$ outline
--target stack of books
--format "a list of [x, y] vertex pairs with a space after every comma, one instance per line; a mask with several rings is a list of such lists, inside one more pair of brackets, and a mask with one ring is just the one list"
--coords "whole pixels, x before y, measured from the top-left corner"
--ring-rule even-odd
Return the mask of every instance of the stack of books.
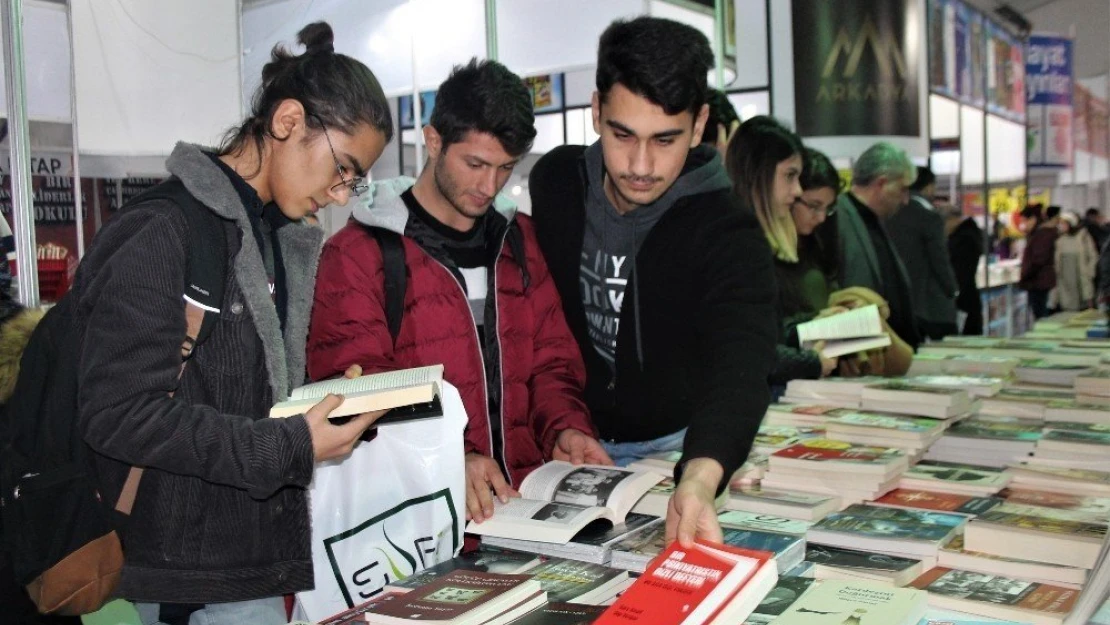
[[871, 623], [889, 625], [916, 625], [928, 610], [926, 593], [913, 589], [893, 588], [864, 581], [833, 580], [820, 583], [806, 592], [773, 621], [778, 625], [836, 625], [862, 623]]
[[991, 496], [997, 494], [1010, 483], [1011, 477], [1009, 469], [1001, 470], [996, 468], [941, 461], [923, 460], [907, 470], [899, 482], [899, 488], [918, 489], [976, 496]]
[[919, 459], [926, 449], [944, 434], [947, 423], [935, 419], [859, 411], [845, 409], [840, 411], [826, 423], [825, 430], [829, 439], [838, 440], [860, 445], [903, 449], [911, 461]]
[[957, 536], [941, 547], [938, 555], [937, 566], [993, 575], [1002, 575], [1021, 580], [1042, 583], [1074, 589], [1081, 589], [1088, 577], [1089, 570], [1083, 568], [1048, 564], [1018, 557], [1020, 550], [1014, 550], [1006, 556], [1001, 556], [972, 551], [966, 548], [963, 536]]
[[1083, 403], [1105, 406], [1110, 410], [1110, 367], [1103, 367], [1080, 375], [1075, 378], [1074, 388], [1077, 400]]
[[908, 465], [907, 456], [902, 450], [858, 445], [825, 439], [812, 439], [777, 452], [770, 457], [768, 469], [762, 484], [768, 487], [837, 496], [845, 504], [873, 499], [893, 490]]
[[1110, 429], [1105, 425], [1068, 422], [1055, 422], [1045, 428], [1034, 452], [1035, 462], [1046, 462], [1055, 466], [1080, 469], [1089, 468], [1099, 468], [1110, 469]]
[[363, 621], [379, 625], [408, 625], [414, 622], [430, 622], [440, 625], [504, 625], [545, 604], [547, 597], [539, 582], [524, 574], [501, 574], [460, 570], [449, 573], [430, 583], [403, 594], [391, 595], [393, 599], [377, 601], [362, 613]]
[[799, 426], [781, 426], [769, 424], [761, 425], [753, 443], [752, 452], [763, 456], [768, 456], [779, 450], [792, 446], [808, 439], [825, 437], [825, 431], [822, 427]]
[[837, 579], [842, 580], [865, 580], [891, 586], [904, 586], [925, 572], [925, 566], [921, 559], [825, 545], [809, 542], [807, 546], [806, 562], [812, 564], [812, 576], [819, 580]]
[[922, 353], [915, 355], [907, 375], [911, 376], [926, 375], [978, 375], [1005, 378], [1009, 377], [1021, 362], [1019, 358], [1004, 356], [989, 355], [976, 352], [951, 354], [941, 353], [928, 353], [923, 348]]
[[970, 517], [981, 514], [1002, 505], [1005, 500], [1000, 497], [983, 497], [914, 489], [899, 488], [873, 501], [872, 505], [912, 510], [932, 511], [966, 515]]
[[1049, 423], [1057, 421], [1087, 423], [1091, 424], [1110, 425], [1110, 404], [1106, 405], [1095, 403], [1085, 403], [1077, 400], [1064, 400], [1051, 402], [1046, 405], [1044, 416], [1044, 420]]
[[862, 391], [866, 386], [885, 382], [886, 378], [873, 376], [856, 378], [824, 378], [816, 380], [808, 380], [798, 379], [789, 381], [782, 399], [783, 403], [820, 404], [836, 407], [851, 408], [860, 408]]
[[942, 513], [859, 504], [850, 506], [841, 512], [831, 514], [814, 525], [807, 534], [807, 540], [813, 543], [851, 549], [859, 549], [888, 555], [920, 559], [929, 566], [935, 564], [939, 548], [962, 530], [969, 518], [965, 515]]
[[1086, 496], [1103, 497], [1110, 496], [1110, 472], [1097, 470], [1064, 468], [1024, 462], [1009, 466], [1006, 470], [1012, 480], [1011, 484], [1014, 489], [1046, 490], [1058, 493]]
[[1050, 564], [1087, 569], [1093, 568], [1107, 533], [1107, 526], [1103, 524], [1058, 520], [1040, 516], [1032, 516], [993, 510], [979, 516], [969, 522], [964, 534], [965, 546], [969, 551], [1001, 556], [1010, 556], [1018, 554], [1024, 559]]
[[963, 390], [929, 386], [920, 386], [898, 381], [871, 385], [863, 389], [861, 396], [862, 408], [869, 410], [942, 419], [952, 419], [968, 415], [974, 407], [969, 394]]
[[907, 377], [902, 380], [910, 385], [915, 386], [943, 388], [967, 391], [971, 397], [993, 397], [1005, 387], [1007, 381], [1004, 377], [966, 374], [960, 375], [947, 374], [945, 375], [920, 375]]
[[727, 494], [727, 500], [724, 506], [726, 510], [755, 513], [806, 521], [815, 521], [842, 507], [839, 496], [769, 488], [762, 484], [757, 487], [730, 488]]
[[[805, 541], [802, 536], [776, 532], [722, 525], [723, 545], [749, 551], [764, 552], [770, 556], [780, 575], [804, 562], [805, 554]], [[611, 561], [610, 565], [615, 569], [624, 569], [638, 573], [643, 573], [651, 562], [665, 550], [665, 528], [661, 525], [653, 525], [627, 537], [613, 545]]]
[[1093, 368], [1084, 365], [1055, 363], [1042, 359], [1036, 360], [1027, 360], [1015, 369], [1015, 377], [1018, 381], [1031, 384], [1075, 388], [1077, 377], [1090, 373]]
[[733, 625], [744, 622], [778, 582], [778, 573], [769, 553], [745, 550], [698, 540], [688, 549], [674, 541], [656, 557], [637, 580], [594, 622], [598, 625], [629, 625], [633, 623], [680, 625]]
[[1076, 603], [1079, 594], [1076, 590], [1020, 580], [1014, 578], [941, 567], [936, 567], [912, 582], [911, 587], [927, 591], [929, 605], [933, 607], [954, 610], [987, 617], [1037, 625], [1061, 625]]
[[981, 399], [977, 411], [978, 415], [985, 415], [1037, 419], [1044, 419], [1047, 407], [1050, 403], [1073, 400], [1069, 397], [1061, 397], [1059, 393], [1049, 393], [1011, 388], [1002, 389], [995, 397]]
[[985, 416], [969, 418], [953, 425], [945, 432], [943, 437], [930, 447], [925, 455], [925, 459], [952, 462], [973, 462], [981, 466], [1000, 467], [1026, 459], [1033, 451], [1042, 434], [1043, 424], [1041, 420]]
[[[839, 410], [845, 409], [838, 405], [821, 404], [813, 403], [818, 400], [806, 400], [799, 403], [785, 403], [773, 404], [769, 406], [762, 423], [764, 426], [775, 427], [787, 427], [823, 429], [826, 422]], [[853, 409], [858, 409], [858, 400], [853, 402]]]

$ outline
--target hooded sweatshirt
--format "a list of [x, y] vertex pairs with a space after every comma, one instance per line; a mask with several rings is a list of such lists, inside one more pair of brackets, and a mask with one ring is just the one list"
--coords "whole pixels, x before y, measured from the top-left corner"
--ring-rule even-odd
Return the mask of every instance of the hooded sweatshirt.
[[[588, 183], [580, 275], [582, 301], [586, 311], [589, 336], [594, 347], [613, 370], [620, 317], [625, 292], [630, 280], [636, 281], [635, 258], [641, 245], [661, 217], [681, 198], [730, 187], [730, 182], [724, 170], [719, 153], [710, 146], [702, 145], [691, 151], [681, 174], [671, 187], [653, 203], [640, 206], [622, 216], [605, 194], [605, 170], [600, 142], [596, 142], [585, 150], [585, 160]], [[642, 340], [637, 326], [635, 330], [638, 359], [642, 362]], [[632, 294], [635, 299], [638, 290], [633, 288]], [[637, 301], [630, 303], [638, 309]]]

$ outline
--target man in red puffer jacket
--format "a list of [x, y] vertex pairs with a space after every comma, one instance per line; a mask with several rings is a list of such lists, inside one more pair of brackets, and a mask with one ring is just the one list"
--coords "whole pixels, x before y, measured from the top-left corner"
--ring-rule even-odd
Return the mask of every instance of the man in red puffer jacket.
[[[429, 162], [417, 180], [401, 178], [376, 183], [355, 208], [352, 221], [327, 242], [321, 257], [307, 348], [308, 373], [314, 380], [338, 376], [355, 363], [370, 372], [443, 363], [445, 376], [459, 391], [468, 416], [465, 438], [468, 518], [481, 522], [493, 513], [493, 495], [506, 502], [526, 475], [549, 459], [612, 464], [598, 441], [582, 397], [586, 373], [578, 346], [566, 325], [559, 296], [537, 244], [532, 222], [499, 193], [536, 135], [531, 95], [517, 76], [494, 61], [472, 62], [455, 70], [439, 88], [430, 122], [423, 130]], [[383, 248], [386, 235], [399, 238], [407, 273], [400, 327], [394, 339], [388, 325]]]

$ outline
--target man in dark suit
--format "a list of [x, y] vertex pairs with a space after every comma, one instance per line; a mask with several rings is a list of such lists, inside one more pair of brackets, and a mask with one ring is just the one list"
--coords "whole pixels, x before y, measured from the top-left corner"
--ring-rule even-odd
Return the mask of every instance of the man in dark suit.
[[943, 217], [937, 213], [933, 200], [935, 188], [935, 174], [927, 167], [917, 167], [917, 179], [912, 186], [909, 202], [887, 220], [885, 226], [906, 268], [915, 303], [915, 322], [922, 337], [937, 340], [957, 332], [955, 299], [957, 294], [957, 286], [947, 251]]
[[890, 312], [888, 323], [894, 332], [915, 349], [921, 341], [914, 318], [913, 300], [907, 271], [883, 224], [909, 200], [909, 188], [916, 176], [916, 170], [905, 152], [886, 142], [880, 142], [867, 149], [854, 164], [851, 192], [842, 194], [837, 204], [838, 224], [841, 252], [841, 282], [843, 287], [859, 286], [869, 288], [887, 301]]

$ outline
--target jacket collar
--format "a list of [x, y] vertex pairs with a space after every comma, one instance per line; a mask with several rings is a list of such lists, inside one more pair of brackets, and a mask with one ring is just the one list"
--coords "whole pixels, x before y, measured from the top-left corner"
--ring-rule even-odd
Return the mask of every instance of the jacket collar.
[[[303, 383], [305, 367], [305, 345], [315, 277], [323, 236], [322, 229], [302, 223], [294, 223], [278, 230], [278, 235], [283, 257], [288, 297], [286, 326], [284, 334], [268, 289], [268, 280], [261, 254], [256, 245], [240, 245], [231, 268], [264, 349], [269, 379], [275, 402], [286, 399], [291, 389]], [[216, 215], [234, 223], [240, 232], [240, 240], [253, 241], [249, 218], [238, 193], [229, 179], [205, 153], [212, 149], [186, 143], [178, 143], [167, 162], [168, 171], [181, 180], [190, 193]]]

